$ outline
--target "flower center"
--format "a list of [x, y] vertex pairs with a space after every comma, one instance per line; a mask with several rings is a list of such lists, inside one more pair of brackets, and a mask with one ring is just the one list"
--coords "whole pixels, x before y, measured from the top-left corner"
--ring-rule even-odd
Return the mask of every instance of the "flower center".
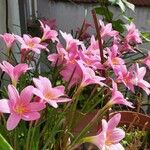
[[20, 115], [26, 112], [27, 112], [27, 108], [24, 107], [26, 106], [18, 105], [14, 108], [14, 109], [16, 113]]
[[45, 98], [48, 99], [53, 99], [55, 97], [53, 93], [51, 92], [46, 92], [44, 95]]
[[119, 60], [118, 62], [117, 58], [116, 58], [112, 59], [113, 66], [114, 65], [119, 65]]
[[32, 48], [34, 47], [34, 42], [30, 41], [28, 44], [29, 47]]
[[109, 132], [108, 131], [105, 143], [105, 145], [109, 146], [113, 144], [114, 142], [113, 143], [111, 136], [112, 138], [112, 134], [113, 133]]

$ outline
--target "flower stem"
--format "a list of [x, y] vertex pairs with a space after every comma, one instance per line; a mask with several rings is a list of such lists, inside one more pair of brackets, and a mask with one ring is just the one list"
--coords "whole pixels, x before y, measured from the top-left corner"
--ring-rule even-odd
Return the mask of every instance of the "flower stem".
[[80, 140], [80, 139], [84, 138], [83, 137], [87, 132], [95, 123], [97, 119], [102, 119], [102, 118], [107, 111], [107, 110], [112, 106], [107, 104], [101, 109], [100, 109], [94, 117], [80, 133], [74, 140], [70, 146], [67, 146], [69, 147], [65, 149], [67, 150], [71, 150], [73, 146], [74, 147]]

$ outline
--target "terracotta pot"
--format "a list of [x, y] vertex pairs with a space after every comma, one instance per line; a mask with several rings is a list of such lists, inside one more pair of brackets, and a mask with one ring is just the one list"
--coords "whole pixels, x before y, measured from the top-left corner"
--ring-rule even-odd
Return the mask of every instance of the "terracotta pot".
[[132, 126], [139, 128], [141, 131], [144, 127], [145, 131], [150, 131], [150, 116], [140, 113], [131, 111], [117, 111], [119, 112], [115, 112], [111, 114], [111, 116], [117, 113], [121, 113], [121, 120], [119, 124], [120, 125], [125, 125], [130, 126], [132, 123]]
[[[119, 124], [121, 126], [125, 125], [127, 126], [131, 126], [131, 123], [135, 128], [139, 128], [141, 130], [144, 128], [145, 131], [150, 131], [150, 116], [143, 114], [131, 111], [116, 111], [118, 112], [113, 112], [110, 114], [110, 118], [117, 113], [121, 113], [121, 120]], [[80, 133], [83, 128], [89, 123], [96, 114], [97, 112], [97, 110], [88, 114], [84, 115], [80, 113], [77, 113], [77, 118], [80, 117], [79, 121], [80, 122], [76, 124], [74, 129], [74, 133], [78, 134], [79, 133]], [[97, 121], [95, 125], [88, 133], [88, 135], [96, 135], [99, 130], [101, 127], [101, 120], [99, 121]]]

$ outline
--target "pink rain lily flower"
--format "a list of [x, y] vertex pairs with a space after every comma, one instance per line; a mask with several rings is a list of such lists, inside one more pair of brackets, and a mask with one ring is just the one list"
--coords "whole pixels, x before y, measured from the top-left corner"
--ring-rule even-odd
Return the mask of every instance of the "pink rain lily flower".
[[39, 79], [35, 78], [33, 78], [33, 81], [37, 88], [34, 88], [34, 89], [33, 93], [37, 96], [39, 97], [44, 101], [48, 103], [55, 108], [59, 107], [58, 106], [57, 102], [58, 103], [59, 103], [71, 101], [72, 100], [68, 98], [67, 99], [65, 94], [64, 92], [64, 88], [65, 90], [64, 86], [58, 86], [53, 88], [49, 79], [45, 77], [39, 76]]
[[33, 38], [30, 36], [26, 34], [25, 35], [24, 33], [23, 38], [17, 35], [15, 35], [16, 39], [21, 43], [21, 49], [23, 50], [30, 51], [30, 50], [38, 54], [40, 54], [41, 49], [44, 49], [48, 51], [47, 47], [46, 46], [41, 44], [41, 39], [37, 37], [33, 37]]
[[70, 49], [74, 49], [77, 50], [79, 45], [82, 45], [83, 43], [77, 39], [74, 39], [71, 34], [68, 34], [65, 32], [60, 31], [60, 32], [62, 36], [66, 42], [66, 44], [65, 48], [68, 52]]
[[48, 25], [51, 29], [56, 29], [56, 19], [52, 19], [51, 20], [49, 19], [44, 19], [46, 18], [40, 20], [44, 25]]
[[57, 37], [58, 35], [57, 31], [51, 29], [50, 26], [49, 26], [46, 24], [44, 24], [40, 21], [39, 21], [41, 25], [41, 27], [43, 31], [43, 35], [41, 39], [43, 41], [48, 40], [52, 40], [53, 42], [58, 41], [59, 41]]
[[137, 63], [136, 64], [131, 66], [130, 71], [133, 77], [132, 78], [132, 82], [135, 86], [139, 86], [141, 88], [149, 95], [150, 93], [150, 84], [146, 81], [143, 79], [146, 73], [146, 68], [145, 67], [141, 67], [141, 69]]
[[132, 82], [133, 75], [127, 70], [126, 65], [121, 65], [119, 71], [118, 69], [118, 73], [116, 70], [116, 75], [118, 75], [117, 82], [120, 82], [118, 83], [122, 82], [127, 88], [133, 92], [134, 92], [134, 86]]
[[95, 145], [100, 149], [98, 150], [125, 150], [121, 144], [119, 142], [125, 137], [125, 133], [122, 129], [118, 128], [117, 127], [119, 123], [121, 118], [121, 114], [117, 114], [113, 116], [108, 122], [104, 119], [102, 119], [102, 128], [101, 132], [97, 135], [95, 136], [87, 137], [83, 139], [85, 142], [89, 142], [94, 144]]
[[100, 33], [101, 31], [101, 36], [102, 38], [109, 37], [113, 37], [118, 36], [119, 33], [116, 31], [112, 29], [112, 24], [110, 23], [109, 22], [106, 26], [102, 20], [99, 20], [99, 22], [101, 26], [101, 30]]
[[144, 59], [141, 61], [143, 63], [147, 65], [150, 70], [150, 52], [148, 52], [148, 56]]
[[84, 87], [89, 85], [92, 84], [100, 84], [98, 85], [103, 86], [106, 85], [102, 82], [100, 82], [106, 79], [103, 77], [101, 77], [95, 74], [95, 73], [91, 68], [87, 67], [84, 66], [82, 62], [83, 61], [77, 61], [77, 63], [81, 69], [82, 73], [82, 80], [80, 86], [80, 87]]
[[150, 84], [146, 81], [143, 79], [146, 73], [146, 69], [145, 67], [141, 67], [141, 69], [137, 63], [133, 65], [129, 68], [129, 71], [127, 71], [127, 69], [123, 64], [122, 68], [118, 74], [119, 75], [117, 80], [120, 82], [123, 82], [127, 88], [133, 92], [135, 92], [134, 90], [134, 86], [138, 86], [144, 90], [149, 96], [150, 92]]
[[40, 113], [37, 111], [40, 111], [44, 109], [45, 108], [45, 104], [44, 103], [34, 102], [30, 102], [32, 98], [33, 94], [32, 94], [34, 86], [28, 86], [24, 89], [21, 91], [20, 96], [16, 88], [12, 85], [8, 85], [8, 93], [9, 99], [1, 99], [0, 102], [0, 112], [5, 113], [10, 113], [10, 115], [7, 121], [7, 130], [13, 130], [19, 123], [21, 119], [27, 121], [31, 121], [36, 120], [40, 118]]
[[57, 53], [50, 54], [48, 57], [48, 60], [52, 62], [52, 64], [50, 65], [54, 66], [52, 67], [62, 65], [66, 64], [66, 63], [65, 59], [68, 54], [68, 52], [64, 49], [60, 43], [57, 43], [56, 47], [57, 49]]
[[125, 105], [131, 108], [134, 108], [132, 103], [126, 100], [123, 95], [120, 91], [118, 91], [117, 85], [112, 79], [112, 86], [113, 86], [111, 90], [112, 94], [112, 97], [111, 97], [109, 102], [107, 102], [111, 105], [116, 104], [120, 104]]
[[13, 85], [16, 86], [18, 80], [20, 76], [24, 73], [25, 73], [30, 69], [32, 68], [29, 68], [27, 64], [24, 63], [16, 65], [17, 66], [12, 66], [9, 62], [5, 61], [4, 60], [1, 64], [0, 62], [0, 67], [2, 70], [3, 71], [9, 75], [11, 79]]
[[3, 35], [0, 34], [0, 36], [4, 41], [8, 49], [10, 49], [14, 43], [15, 39], [14, 35], [9, 33], [6, 33]]
[[125, 61], [121, 58], [118, 56], [118, 46], [117, 45], [113, 45], [111, 48], [111, 51], [108, 47], [107, 49], [108, 55], [107, 65], [111, 66], [111, 67], [116, 73], [116, 70], [120, 69], [120, 66], [125, 64]]
[[67, 88], [69, 89], [73, 86], [78, 84], [81, 80], [82, 74], [81, 68], [79, 66], [76, 62], [75, 60], [74, 64], [70, 63], [67, 64], [60, 73], [63, 77], [64, 80], [68, 83], [68, 87]]
[[125, 39], [127, 42], [136, 44], [137, 43], [142, 43], [142, 41], [140, 37], [138, 29], [137, 30], [135, 24], [131, 22], [130, 25], [126, 25], [127, 31], [127, 35], [126, 33]]

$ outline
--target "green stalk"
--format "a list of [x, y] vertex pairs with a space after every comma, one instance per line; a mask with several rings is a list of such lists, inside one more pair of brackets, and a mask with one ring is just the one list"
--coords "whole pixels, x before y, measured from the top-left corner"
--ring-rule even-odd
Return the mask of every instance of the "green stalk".
[[79, 142], [82, 137], [83, 139], [83, 137], [87, 132], [87, 130], [88, 132], [90, 128], [91, 130], [91, 128], [95, 123], [97, 120], [98, 119], [102, 119], [104, 115], [111, 106], [112, 105], [107, 104], [101, 109], [100, 109], [94, 117], [80, 133], [74, 140], [71, 145], [66, 148], [66, 150], [71, 150], [72, 148], [73, 147]]
[[26, 150], [29, 150], [30, 146], [31, 133], [32, 126], [33, 122], [31, 120], [29, 127], [27, 138], [26, 143]]

